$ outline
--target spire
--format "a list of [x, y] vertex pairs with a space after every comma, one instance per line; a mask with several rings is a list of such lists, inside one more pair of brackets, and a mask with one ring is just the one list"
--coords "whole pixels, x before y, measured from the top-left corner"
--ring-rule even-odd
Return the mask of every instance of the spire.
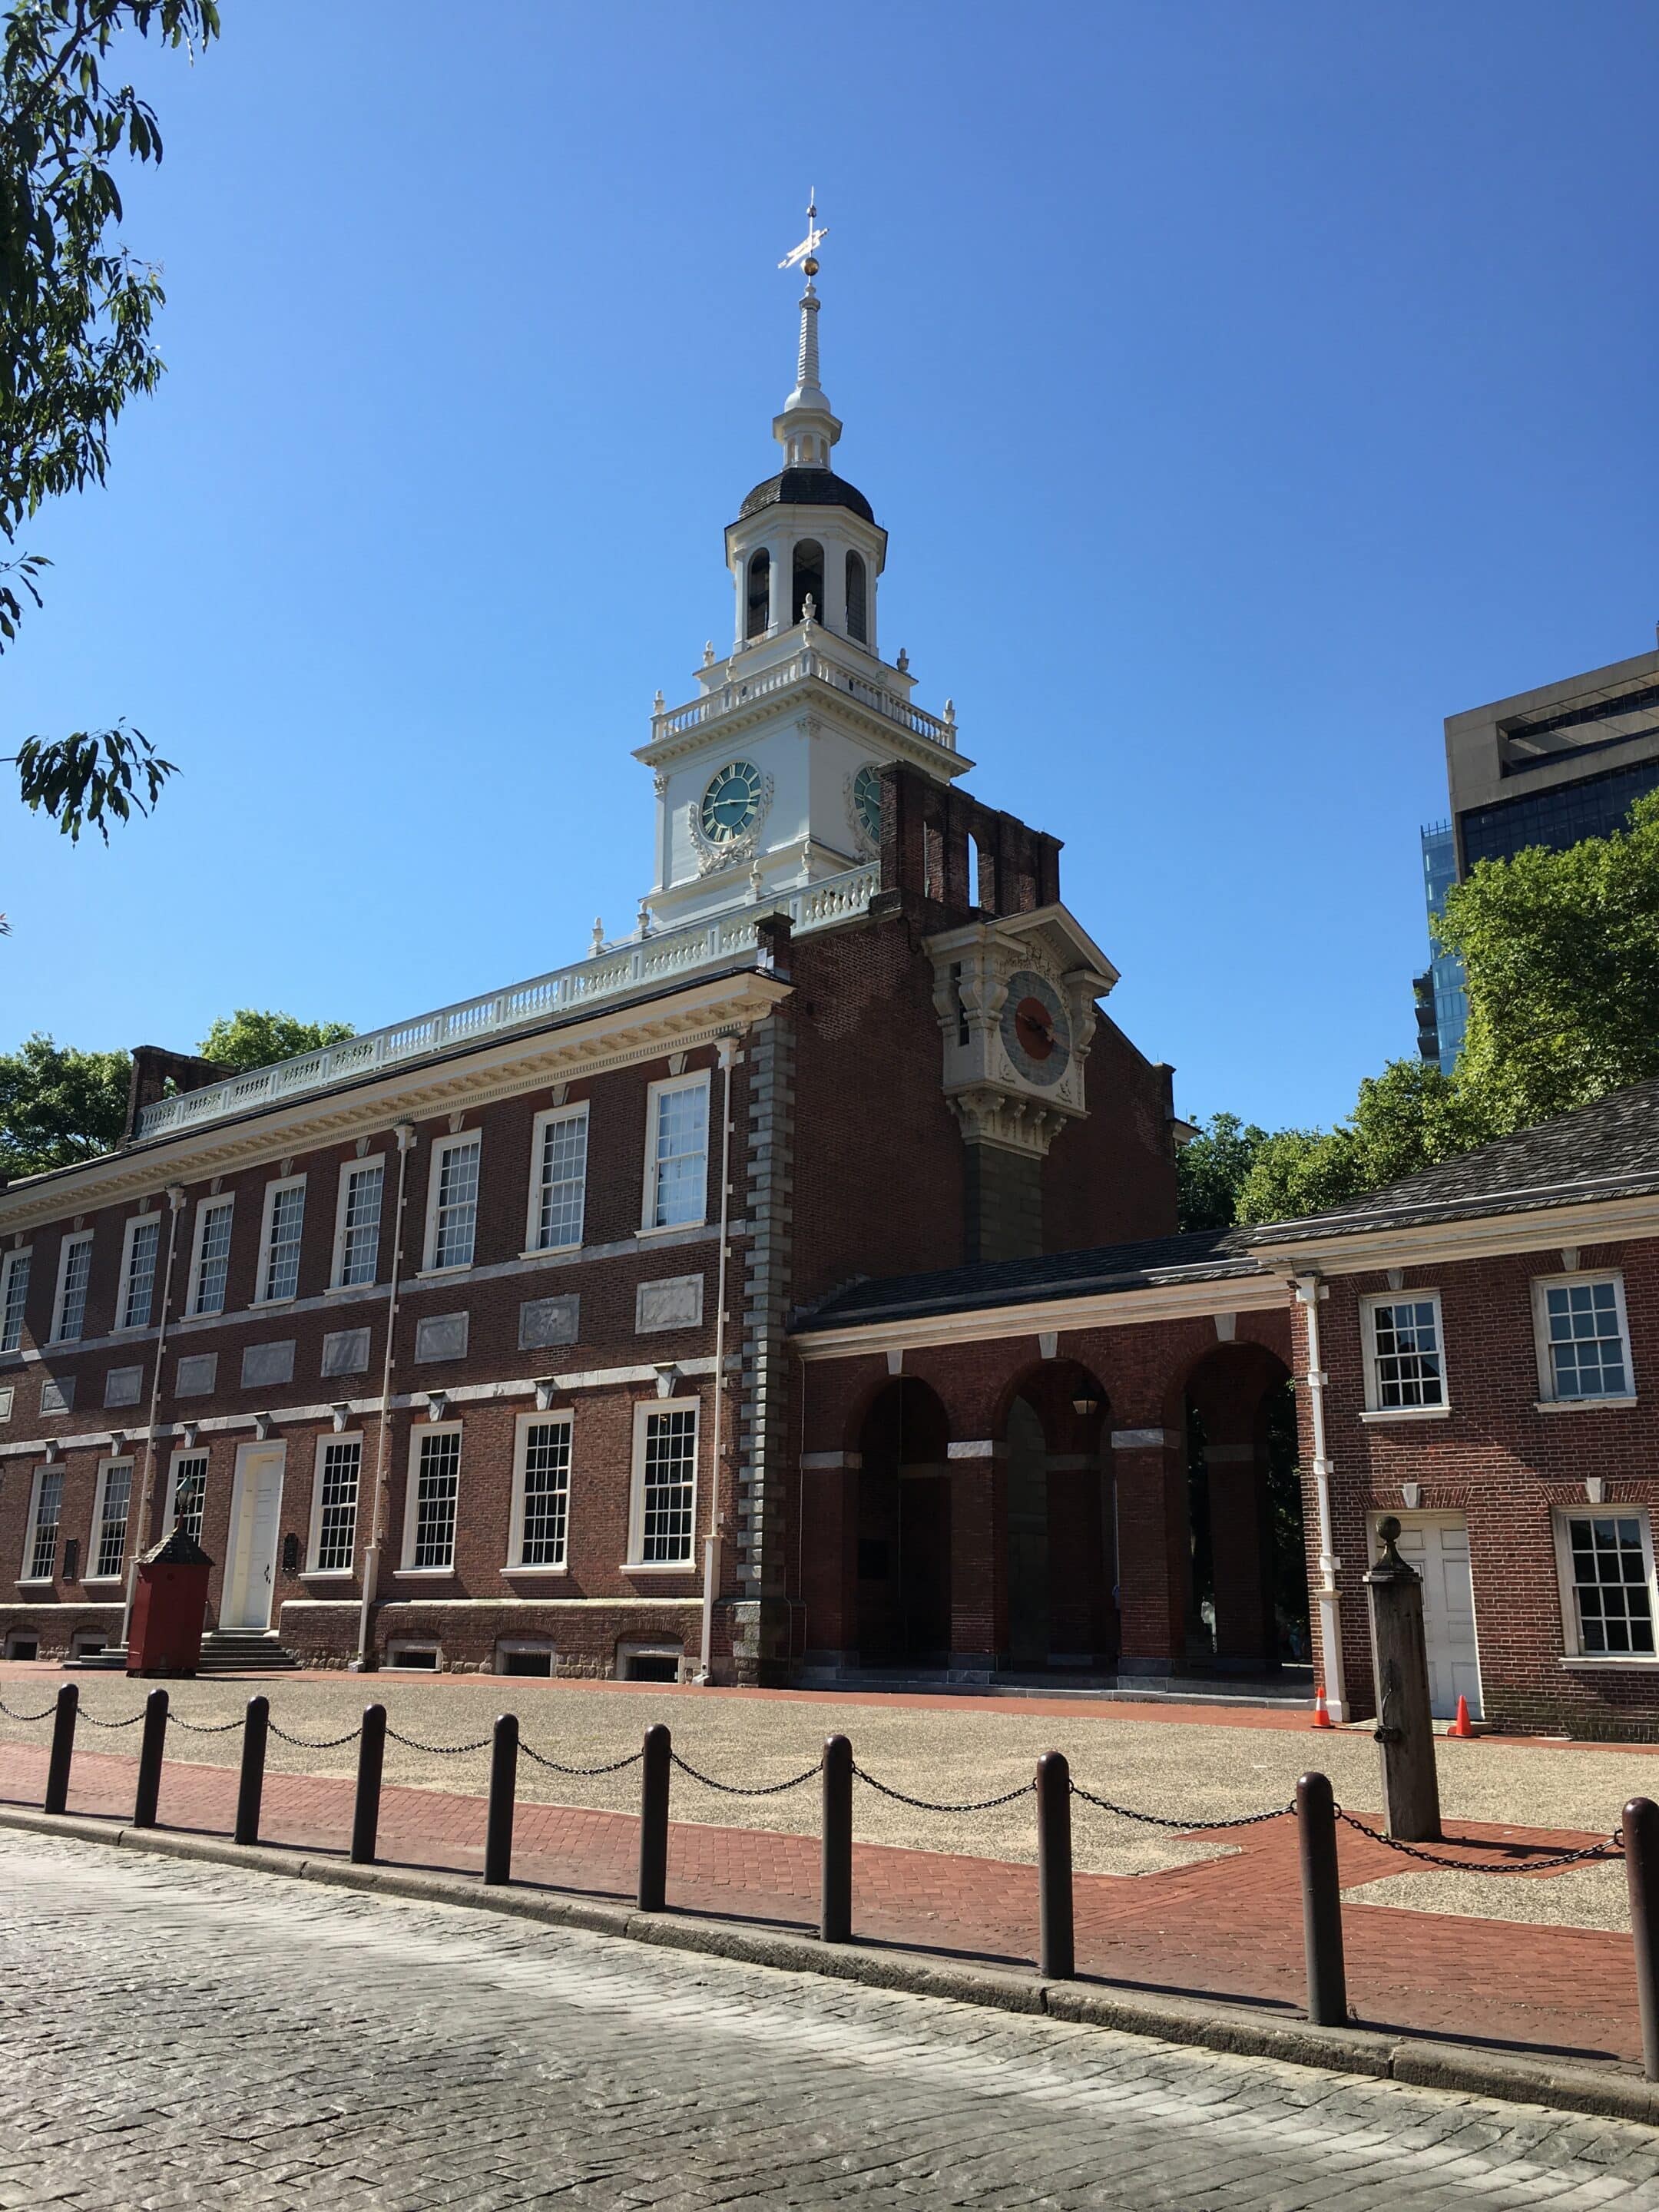
[[820, 384], [817, 319], [820, 305], [813, 281], [820, 268], [816, 250], [827, 235], [827, 226], [819, 227], [814, 193], [809, 196], [806, 237], [778, 264], [783, 270], [800, 266], [807, 281], [799, 304], [800, 319], [796, 384], [774, 424], [774, 435], [784, 447], [788, 465], [829, 467], [830, 449], [839, 438], [842, 426], [832, 412]]

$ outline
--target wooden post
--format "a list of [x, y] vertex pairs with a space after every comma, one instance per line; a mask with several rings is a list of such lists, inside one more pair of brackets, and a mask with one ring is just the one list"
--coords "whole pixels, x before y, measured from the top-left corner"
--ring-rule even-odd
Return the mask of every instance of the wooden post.
[[73, 1683], [61, 1686], [57, 1698], [46, 1786], [42, 1809], [50, 1815], [65, 1813], [78, 1710], [78, 1689]]
[[372, 1703], [364, 1710], [360, 1741], [350, 1854], [352, 1863], [368, 1864], [375, 1862], [379, 1815], [387, 1718], [385, 1706]]
[[822, 1838], [820, 1939], [826, 1942], [843, 1943], [851, 1941], [853, 1748], [847, 1736], [836, 1735], [828, 1739], [823, 1749], [822, 1782]]
[[637, 1904], [641, 1911], [665, 1911], [672, 1741], [669, 1728], [659, 1723], [647, 1729], [643, 1741]]
[[159, 1792], [168, 1720], [169, 1699], [167, 1689], [159, 1687], [149, 1692], [142, 1732], [133, 1822], [135, 1827], [154, 1827], [156, 1824]]
[[1309, 2017], [1315, 2026], [1347, 2025], [1347, 2008], [1334, 1800], [1330, 1781], [1320, 1772], [1308, 1772], [1300, 1777], [1296, 1790]]
[[1632, 1929], [1644, 2073], [1649, 2080], [1659, 2080], [1659, 1805], [1644, 1797], [1627, 1802], [1621, 1819]]
[[256, 1844], [259, 1839], [259, 1827], [269, 1719], [269, 1700], [263, 1694], [251, 1698], [246, 1709], [234, 1841], [239, 1844]]
[[1075, 1973], [1069, 1767], [1064, 1754], [1052, 1751], [1039, 1757], [1036, 1770], [1040, 1940], [1039, 1972], [1047, 1979], [1073, 1978]]
[[501, 1885], [510, 1882], [519, 1737], [519, 1724], [515, 1715], [499, 1716], [494, 1726], [489, 1793], [483, 1877], [485, 1884]]
[[1400, 1522], [1389, 1516], [1379, 1524], [1384, 1555], [1364, 1577], [1370, 1602], [1378, 1705], [1376, 1739], [1380, 1749], [1386, 1833], [1407, 1842], [1438, 1841], [1442, 1836], [1420, 1578], [1396, 1550]]

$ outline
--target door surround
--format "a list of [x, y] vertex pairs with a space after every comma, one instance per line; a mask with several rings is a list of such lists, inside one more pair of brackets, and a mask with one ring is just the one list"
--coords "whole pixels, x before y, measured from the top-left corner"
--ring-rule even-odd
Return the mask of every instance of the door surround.
[[[264, 1631], [270, 1628], [275, 1607], [275, 1581], [286, 1456], [285, 1442], [253, 1442], [240, 1444], [237, 1449], [219, 1613], [221, 1629]], [[274, 1497], [260, 1479], [265, 1469], [275, 1470]], [[262, 1492], [268, 1504], [264, 1515], [259, 1513]]]

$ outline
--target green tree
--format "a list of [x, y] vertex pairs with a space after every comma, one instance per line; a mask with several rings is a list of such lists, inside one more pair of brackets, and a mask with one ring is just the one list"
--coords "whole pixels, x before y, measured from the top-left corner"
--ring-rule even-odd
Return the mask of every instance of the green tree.
[[1224, 1110], [1200, 1125], [1200, 1134], [1179, 1150], [1176, 1155], [1178, 1226], [1183, 1231], [1224, 1228], [1237, 1222], [1239, 1192], [1268, 1133], [1256, 1125], [1243, 1123], [1238, 1116]]
[[[164, 295], [156, 270], [134, 258], [114, 234], [124, 212], [112, 166], [118, 156], [159, 163], [163, 151], [155, 112], [130, 84], [106, 82], [103, 70], [123, 30], [194, 52], [219, 33], [217, 0], [12, 0], [0, 52], [0, 538], [15, 550], [20, 527], [46, 500], [105, 480], [110, 431], [130, 397], [154, 390], [163, 369], [150, 334]], [[141, 732], [120, 724], [54, 740], [32, 735], [12, 757], [25, 804], [46, 814], [75, 842], [88, 825], [107, 840], [109, 822], [149, 811], [173, 769]], [[14, 550], [0, 565], [0, 652], [15, 636], [27, 600], [39, 607], [44, 556]]]
[[216, 1019], [198, 1048], [201, 1056], [239, 1071], [264, 1066], [318, 1049], [356, 1034], [351, 1024], [337, 1022], [309, 1023], [280, 1012], [240, 1009], [231, 1017]]
[[74, 1164], [108, 1151], [119, 1142], [125, 1124], [131, 1074], [131, 1057], [123, 1052], [84, 1052], [56, 1044], [51, 1036], [35, 1033], [15, 1054], [0, 1055], [0, 1174], [9, 1180]]

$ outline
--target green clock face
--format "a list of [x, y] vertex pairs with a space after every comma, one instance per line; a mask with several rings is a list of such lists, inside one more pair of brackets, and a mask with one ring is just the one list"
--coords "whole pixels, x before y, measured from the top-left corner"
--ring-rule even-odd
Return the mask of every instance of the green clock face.
[[1066, 1071], [1071, 1054], [1071, 1030], [1064, 1004], [1048, 980], [1032, 971], [1022, 969], [1011, 975], [1000, 1022], [1001, 1041], [1014, 1069], [1027, 1081], [1047, 1088], [1058, 1083]]
[[763, 784], [760, 771], [750, 763], [739, 760], [725, 764], [712, 779], [701, 802], [700, 818], [702, 833], [711, 842], [725, 843], [742, 836], [755, 822], [760, 811]]
[[879, 770], [872, 764], [866, 763], [857, 771], [853, 782], [853, 800], [859, 821], [874, 845], [880, 845], [882, 823], [881, 787]]

